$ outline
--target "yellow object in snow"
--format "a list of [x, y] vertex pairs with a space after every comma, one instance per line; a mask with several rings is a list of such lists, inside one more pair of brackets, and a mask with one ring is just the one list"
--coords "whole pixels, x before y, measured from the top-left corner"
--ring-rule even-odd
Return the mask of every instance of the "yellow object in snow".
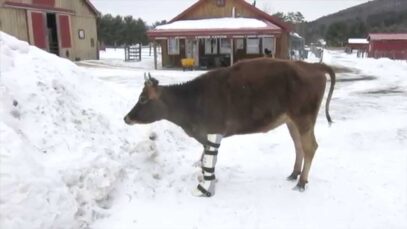
[[192, 69], [194, 66], [195, 62], [193, 58], [183, 58], [182, 60], [181, 58], [181, 62], [183, 69], [188, 68]]

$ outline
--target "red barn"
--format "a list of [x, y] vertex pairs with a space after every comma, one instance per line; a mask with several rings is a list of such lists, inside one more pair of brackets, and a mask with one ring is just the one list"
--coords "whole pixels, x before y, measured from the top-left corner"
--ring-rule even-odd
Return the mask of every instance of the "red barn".
[[373, 33], [368, 36], [369, 43], [368, 56], [371, 57], [378, 58], [383, 57], [387, 57], [391, 59], [398, 59], [407, 60], [407, 33]]
[[73, 60], [94, 59], [98, 59], [98, 51], [97, 46], [98, 42], [97, 31], [97, 19], [99, 13], [89, 0], [0, 0], [0, 31], [5, 32], [51, 53]]

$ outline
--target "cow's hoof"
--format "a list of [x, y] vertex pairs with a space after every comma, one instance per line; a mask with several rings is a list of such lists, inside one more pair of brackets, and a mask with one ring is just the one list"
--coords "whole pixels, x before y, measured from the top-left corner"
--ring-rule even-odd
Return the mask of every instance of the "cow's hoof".
[[305, 187], [307, 182], [303, 182], [299, 181], [298, 184], [292, 189], [300, 192], [304, 192], [305, 191]]
[[192, 191], [192, 195], [196, 197], [210, 197], [214, 195], [208, 192], [206, 192], [204, 193], [197, 188], [196, 188]]
[[292, 189], [295, 191], [304, 192], [305, 191], [305, 187], [302, 187], [298, 185], [297, 185]]
[[300, 176], [300, 173], [298, 172], [292, 172], [292, 174], [286, 178], [288, 179], [286, 180], [292, 181], [296, 181], [298, 177], [299, 174]]
[[290, 181], [296, 181], [298, 176], [298, 175], [291, 174], [291, 175], [287, 177], [287, 180]]

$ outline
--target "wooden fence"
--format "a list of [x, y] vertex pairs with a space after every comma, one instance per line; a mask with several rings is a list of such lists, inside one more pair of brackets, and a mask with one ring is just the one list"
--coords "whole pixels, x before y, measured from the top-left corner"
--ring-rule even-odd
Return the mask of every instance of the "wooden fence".
[[125, 46], [125, 61], [141, 61], [141, 53], [142, 47], [141, 49], [141, 44], [135, 44], [137, 45]]

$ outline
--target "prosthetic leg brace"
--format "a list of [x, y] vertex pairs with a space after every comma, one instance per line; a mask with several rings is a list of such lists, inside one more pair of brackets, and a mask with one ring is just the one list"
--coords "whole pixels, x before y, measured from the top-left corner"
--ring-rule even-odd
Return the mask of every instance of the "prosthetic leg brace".
[[199, 183], [197, 187], [192, 194], [195, 196], [203, 196], [210, 197], [215, 194], [215, 167], [217, 158], [218, 149], [223, 136], [215, 134], [211, 134], [207, 136], [207, 141], [204, 147], [204, 153], [202, 159], [202, 168], [203, 180]]

